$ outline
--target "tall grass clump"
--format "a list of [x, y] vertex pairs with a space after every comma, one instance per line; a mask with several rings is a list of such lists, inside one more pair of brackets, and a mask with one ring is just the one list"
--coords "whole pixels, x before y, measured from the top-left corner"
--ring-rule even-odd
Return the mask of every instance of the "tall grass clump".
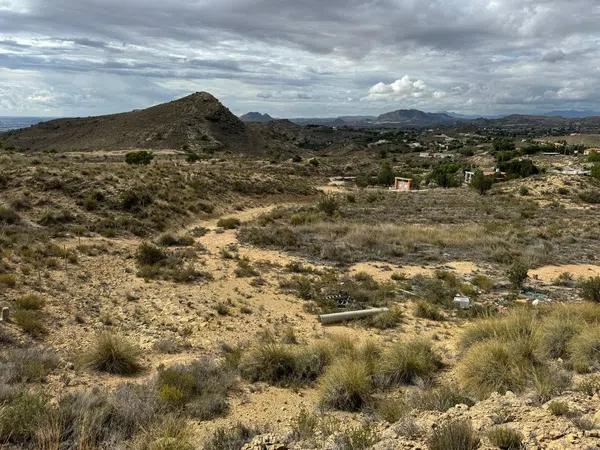
[[239, 367], [242, 377], [252, 382], [261, 381], [279, 385], [291, 385], [306, 384], [314, 381], [323, 371], [330, 358], [329, 350], [322, 345], [298, 346], [291, 344], [283, 344], [275, 342], [259, 342], [241, 358]]
[[396, 343], [383, 354], [376, 370], [378, 384], [385, 386], [389, 386], [404, 383], [411, 383], [418, 379], [430, 379], [442, 366], [442, 361], [438, 354], [434, 351], [430, 342], [422, 339], [414, 339], [414, 340]]
[[357, 411], [367, 404], [373, 389], [369, 367], [365, 362], [354, 358], [350, 356], [346, 356], [337, 360], [327, 370], [320, 381], [319, 389], [320, 405], [325, 408], [335, 409], [347, 411]]
[[121, 375], [134, 375], [142, 371], [142, 366], [139, 360], [140, 350], [120, 335], [106, 332], [99, 335], [93, 346], [83, 357], [83, 362], [86, 366], [98, 371]]
[[442, 424], [434, 430], [427, 443], [429, 450], [474, 450], [478, 448], [480, 443], [480, 438], [473, 429], [471, 423], [465, 420], [457, 420]]
[[517, 431], [507, 427], [497, 427], [492, 429], [487, 433], [487, 437], [493, 445], [503, 450], [518, 450], [523, 448], [523, 435]]
[[600, 326], [588, 326], [579, 334], [571, 339], [567, 347], [567, 352], [569, 356], [569, 363], [577, 373], [585, 373], [594, 372], [600, 370]]

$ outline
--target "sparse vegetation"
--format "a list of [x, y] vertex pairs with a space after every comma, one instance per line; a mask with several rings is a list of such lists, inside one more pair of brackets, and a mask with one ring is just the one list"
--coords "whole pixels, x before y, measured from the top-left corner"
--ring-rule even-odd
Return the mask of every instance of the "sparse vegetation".
[[493, 445], [503, 450], [520, 450], [523, 446], [523, 437], [521, 433], [510, 428], [506, 427], [495, 427], [487, 433], [488, 438]]

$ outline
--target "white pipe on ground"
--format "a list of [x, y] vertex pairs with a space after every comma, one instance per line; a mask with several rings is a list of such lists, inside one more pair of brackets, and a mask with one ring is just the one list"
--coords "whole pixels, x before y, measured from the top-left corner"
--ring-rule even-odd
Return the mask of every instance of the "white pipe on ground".
[[330, 324], [340, 322], [368, 317], [389, 311], [389, 308], [374, 308], [362, 310], [350, 311], [335, 313], [318, 315], [321, 324]]

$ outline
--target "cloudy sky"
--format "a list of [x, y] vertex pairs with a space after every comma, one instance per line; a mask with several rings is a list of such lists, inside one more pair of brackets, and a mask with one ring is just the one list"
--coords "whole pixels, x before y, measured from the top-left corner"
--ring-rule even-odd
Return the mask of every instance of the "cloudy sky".
[[259, 111], [282, 117], [376, 114], [398, 108], [417, 108], [429, 111], [453, 111], [466, 114], [490, 114], [575, 109], [600, 111], [600, 0], [144, 0], [0, 0], [0, 115], [92, 115], [144, 107], [202, 90], [211, 92], [236, 113]]

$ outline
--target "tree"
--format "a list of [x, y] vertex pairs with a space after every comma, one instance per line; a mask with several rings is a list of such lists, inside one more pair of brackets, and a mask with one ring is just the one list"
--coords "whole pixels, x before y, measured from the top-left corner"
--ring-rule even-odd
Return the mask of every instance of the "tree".
[[512, 151], [516, 149], [515, 144], [512, 139], [506, 138], [496, 138], [493, 142], [493, 148], [495, 152], [508, 151]]
[[477, 170], [474, 175], [471, 182], [471, 187], [479, 192], [480, 195], [483, 195], [492, 188], [493, 182], [493, 177], [484, 175], [481, 170]]
[[132, 165], [148, 165], [154, 159], [154, 155], [150, 152], [144, 150], [140, 151], [130, 152], [126, 154], [125, 159], [126, 163]]
[[453, 187], [459, 187], [461, 182], [456, 174], [461, 167], [457, 165], [452, 163], [447, 163], [445, 164], [441, 164], [434, 168], [429, 178], [435, 182], [438, 186], [446, 188]]
[[393, 184], [395, 179], [395, 175], [392, 168], [390, 162], [386, 161], [381, 165], [378, 177], [378, 184], [382, 185], [386, 185], [388, 186]]

